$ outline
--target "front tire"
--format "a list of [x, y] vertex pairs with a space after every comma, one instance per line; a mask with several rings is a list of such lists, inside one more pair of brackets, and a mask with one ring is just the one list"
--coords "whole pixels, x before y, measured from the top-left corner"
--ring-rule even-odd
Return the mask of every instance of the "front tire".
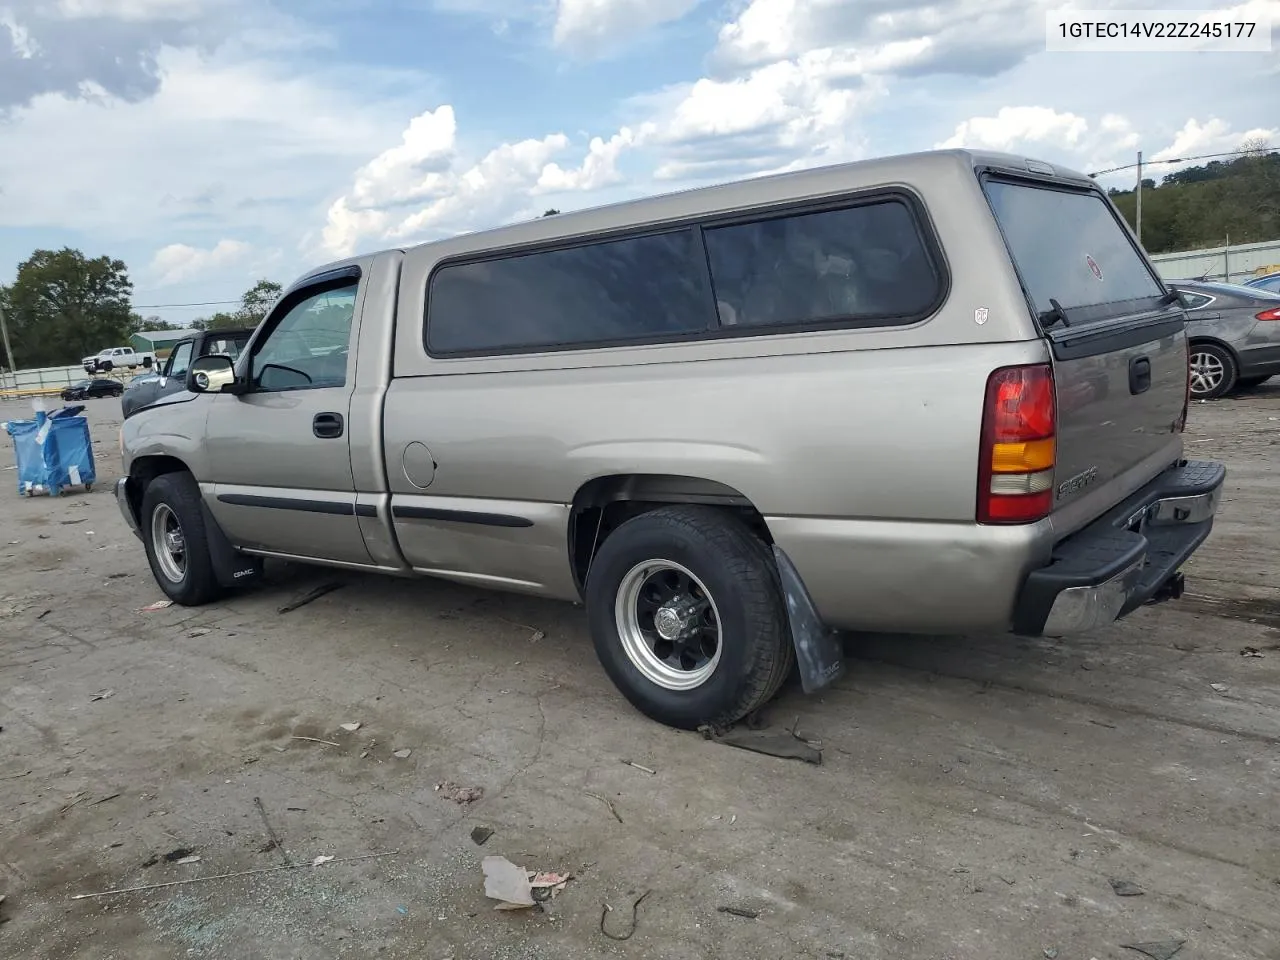
[[766, 545], [734, 516], [708, 506], [671, 506], [645, 513], [624, 523], [605, 540], [593, 562], [586, 587], [586, 603], [596, 653], [612, 681], [638, 710], [653, 719], [676, 728], [695, 729], [702, 725], [725, 726], [756, 710], [776, 694], [795, 663], [785, 604], [774, 561]]
[[199, 489], [190, 473], [176, 472], [159, 476], [148, 485], [143, 498], [141, 523], [147, 556], [156, 582], [169, 599], [183, 606], [197, 606], [219, 599], [222, 591], [215, 574], [208, 544]]
[[1224, 396], [1235, 388], [1238, 377], [1238, 368], [1233, 354], [1226, 348], [1213, 343], [1197, 343], [1190, 347], [1191, 398], [1197, 400], [1211, 400]]

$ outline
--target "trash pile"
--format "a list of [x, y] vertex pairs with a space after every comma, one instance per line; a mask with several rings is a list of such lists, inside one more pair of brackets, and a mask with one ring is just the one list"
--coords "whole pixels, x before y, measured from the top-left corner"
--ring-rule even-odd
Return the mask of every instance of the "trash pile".
[[498, 901], [496, 910], [517, 910], [531, 908], [538, 904], [552, 899], [567, 886], [572, 875], [547, 872], [529, 871], [500, 856], [487, 856], [482, 861], [486, 897]]

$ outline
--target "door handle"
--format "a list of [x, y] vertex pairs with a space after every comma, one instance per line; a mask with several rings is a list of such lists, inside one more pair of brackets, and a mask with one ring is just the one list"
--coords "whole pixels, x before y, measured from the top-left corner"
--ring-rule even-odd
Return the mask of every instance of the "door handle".
[[316, 437], [324, 439], [342, 437], [344, 430], [344, 420], [341, 414], [330, 412], [323, 412], [315, 415], [313, 419], [313, 432]]
[[1151, 367], [1149, 357], [1138, 357], [1130, 360], [1129, 371], [1129, 384], [1131, 394], [1136, 395], [1144, 392], [1151, 387]]

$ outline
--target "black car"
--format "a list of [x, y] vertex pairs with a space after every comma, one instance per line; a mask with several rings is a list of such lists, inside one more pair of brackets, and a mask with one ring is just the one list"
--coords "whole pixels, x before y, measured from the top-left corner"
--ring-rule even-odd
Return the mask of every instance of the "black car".
[[185, 391], [186, 372], [193, 359], [213, 354], [221, 354], [236, 359], [252, 335], [253, 329], [203, 331], [174, 345], [169, 355], [153, 373], [143, 375], [130, 382], [122, 400], [122, 413], [126, 419], [143, 409], [171, 395]]
[[72, 384], [64, 388], [61, 392], [61, 399], [69, 401], [91, 399], [106, 397], [120, 397], [124, 391], [124, 386], [120, 381], [103, 378], [97, 378], [90, 380], [83, 380]]

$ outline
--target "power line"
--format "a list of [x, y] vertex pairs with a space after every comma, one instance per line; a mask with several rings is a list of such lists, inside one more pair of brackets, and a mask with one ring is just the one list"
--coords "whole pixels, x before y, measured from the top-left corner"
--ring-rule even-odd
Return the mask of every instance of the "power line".
[[146, 304], [133, 304], [133, 309], [152, 309], [225, 305], [238, 304], [242, 302], [239, 298], [234, 300], [212, 301], [188, 303]]
[[[1160, 160], [1149, 160], [1143, 161], [1142, 165], [1147, 166], [1158, 164], [1166, 164], [1218, 158], [1232, 156], [1245, 156], [1249, 154], [1238, 149], [1233, 151]], [[1089, 174], [1092, 179], [1102, 175], [1136, 168], [1140, 164], [1134, 163], [1106, 169]]]

